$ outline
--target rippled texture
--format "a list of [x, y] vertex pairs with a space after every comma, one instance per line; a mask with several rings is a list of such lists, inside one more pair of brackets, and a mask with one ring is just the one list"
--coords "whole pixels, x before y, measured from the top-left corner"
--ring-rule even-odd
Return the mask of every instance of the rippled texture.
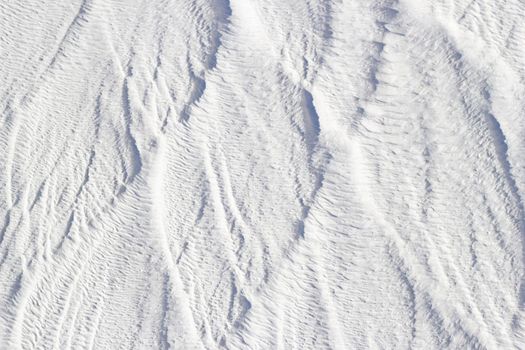
[[8, 0], [0, 2], [0, 343], [2, 349], [490, 349], [525, 348], [525, 286], [523, 282], [525, 167], [525, 4], [520, 0], [388, 0], [86, 0], [82, 1]]

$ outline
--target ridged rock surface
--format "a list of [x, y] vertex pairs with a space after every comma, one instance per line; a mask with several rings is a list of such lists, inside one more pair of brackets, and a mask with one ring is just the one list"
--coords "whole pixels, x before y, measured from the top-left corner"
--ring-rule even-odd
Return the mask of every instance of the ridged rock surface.
[[6, 0], [0, 2], [0, 349], [525, 349], [524, 219], [525, 177], [525, 3], [520, 0], [142, 0]]

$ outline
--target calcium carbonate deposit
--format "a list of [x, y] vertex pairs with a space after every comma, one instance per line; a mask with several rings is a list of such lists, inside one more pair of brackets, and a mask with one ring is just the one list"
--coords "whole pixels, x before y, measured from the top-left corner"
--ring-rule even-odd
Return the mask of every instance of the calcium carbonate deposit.
[[525, 349], [525, 1], [519, 0], [1, 0], [0, 5], [0, 349], [301, 349]]

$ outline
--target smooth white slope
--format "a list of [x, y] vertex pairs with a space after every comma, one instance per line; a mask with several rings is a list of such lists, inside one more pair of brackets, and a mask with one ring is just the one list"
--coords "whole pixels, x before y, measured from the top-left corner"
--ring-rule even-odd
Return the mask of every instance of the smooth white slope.
[[523, 47], [525, 6], [519, 1], [281, 1], [275, 0], [115, 1], [87, 0], [61, 4], [38, 1], [10, 1], [0, 4], [0, 255], [0, 349], [202, 349], [525, 348], [523, 273], [525, 164], [525, 95]]

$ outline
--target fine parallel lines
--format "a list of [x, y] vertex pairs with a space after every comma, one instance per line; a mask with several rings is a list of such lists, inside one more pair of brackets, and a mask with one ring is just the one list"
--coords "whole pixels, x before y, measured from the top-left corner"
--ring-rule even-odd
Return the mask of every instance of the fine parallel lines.
[[27, 349], [462, 349], [524, 348], [525, 344], [524, 240], [525, 226], [525, 124], [523, 120], [525, 85], [523, 2], [400, 0], [347, 1], [329, 0], [152, 0], [79, 0], [68, 3], [31, 0], [0, 2], [0, 348]]

